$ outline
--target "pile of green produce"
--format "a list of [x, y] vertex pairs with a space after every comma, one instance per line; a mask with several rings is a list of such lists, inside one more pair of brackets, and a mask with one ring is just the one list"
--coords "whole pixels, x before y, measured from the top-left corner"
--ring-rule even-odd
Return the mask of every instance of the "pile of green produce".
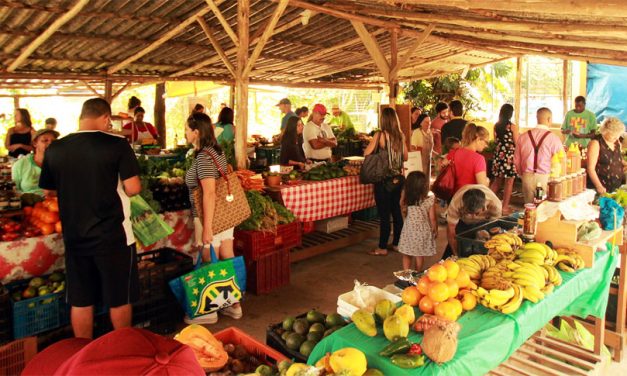
[[339, 164], [328, 164], [317, 166], [308, 171], [303, 174], [303, 179], [307, 180], [316, 181], [320, 181], [325, 180], [342, 177], [346, 176], [346, 173], [343, 169]]
[[31, 279], [26, 287], [12, 291], [11, 296], [14, 302], [24, 299], [28, 299], [53, 293], [59, 293], [65, 291], [65, 275], [60, 272], [53, 272], [47, 279], [42, 277], [36, 277]]
[[299, 352], [306, 358], [310, 355], [317, 343], [327, 336], [346, 325], [345, 319], [340, 315], [336, 313], [326, 315], [315, 310], [311, 310], [302, 318], [288, 317], [283, 320], [282, 324], [274, 327], [273, 330], [281, 339], [286, 347], [291, 350]]
[[245, 192], [251, 211], [251, 216], [237, 227], [240, 230], [265, 231], [275, 232], [277, 225], [292, 223], [296, 218], [289, 210], [282, 205], [273, 201], [269, 197], [262, 195], [259, 191], [251, 190]]
[[622, 188], [620, 188], [613, 193], [607, 193], [602, 196], [605, 197], [611, 198], [616, 201], [619, 205], [623, 207], [627, 207], [627, 191]]

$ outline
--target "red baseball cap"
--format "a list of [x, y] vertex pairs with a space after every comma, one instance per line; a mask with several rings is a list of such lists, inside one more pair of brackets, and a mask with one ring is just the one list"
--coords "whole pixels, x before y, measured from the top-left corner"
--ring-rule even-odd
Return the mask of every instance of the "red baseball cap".
[[317, 112], [324, 116], [325, 115], [328, 113], [326, 107], [322, 104], [315, 104], [312, 110], [312, 112]]
[[77, 338], [67, 339], [54, 344], [35, 356], [27, 365], [22, 375], [160, 375], [166, 376], [179, 375], [195, 375], [204, 376], [205, 372], [199, 364], [191, 348], [177, 341], [157, 335], [147, 330], [134, 328], [122, 328], [109, 333], [93, 341]]

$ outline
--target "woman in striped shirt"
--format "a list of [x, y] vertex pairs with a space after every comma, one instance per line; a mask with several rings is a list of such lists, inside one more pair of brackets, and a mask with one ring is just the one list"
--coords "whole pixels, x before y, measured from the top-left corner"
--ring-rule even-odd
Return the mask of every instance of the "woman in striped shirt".
[[[185, 181], [189, 191], [195, 230], [195, 244], [202, 246], [202, 256], [203, 262], [211, 261], [209, 246], [213, 245], [219, 259], [228, 259], [234, 257], [233, 236], [233, 227], [218, 234], [212, 233], [216, 193], [216, 180], [221, 177], [220, 170], [226, 173], [228, 167], [226, 158], [215, 137], [210, 117], [206, 114], [197, 112], [192, 114], [187, 121], [185, 134], [187, 141], [194, 146], [194, 158], [191, 166], [186, 173]], [[185, 318], [186, 323], [209, 324], [217, 322], [218, 315], [214, 312], [192, 320]], [[242, 306], [238, 303], [230, 307], [221, 310], [220, 312], [235, 319], [242, 318]], [[195, 209], [196, 205], [192, 192], [200, 186], [202, 190], [202, 207], [203, 215], [201, 219]]]

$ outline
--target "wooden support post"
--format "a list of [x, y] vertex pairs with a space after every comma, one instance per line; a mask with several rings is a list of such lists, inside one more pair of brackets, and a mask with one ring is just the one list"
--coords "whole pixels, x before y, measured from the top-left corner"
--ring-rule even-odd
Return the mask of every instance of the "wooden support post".
[[53, 23], [41, 34], [30, 43], [20, 54], [7, 68], [7, 72], [14, 72], [33, 52], [47, 40], [62, 26], [76, 16], [89, 1], [90, 0], [78, 0], [71, 9], [60, 17], [55, 19]]
[[205, 21], [203, 17], [198, 17], [197, 20], [203, 31], [214, 48], [216, 52], [222, 60], [225, 66], [234, 78], [236, 74], [235, 69], [229, 60], [228, 57], [222, 48], [219, 42], [210, 28]]
[[126, 89], [130, 86], [132, 81], [127, 81], [122, 87], [113, 94], [111, 99], [112, 101]]
[[155, 94], [154, 117], [155, 125], [159, 136], [158, 141], [161, 148], [166, 148], [166, 116], [165, 93], [165, 83], [157, 83], [156, 86]]
[[521, 114], [521, 90], [522, 68], [522, 63], [523, 61], [521, 56], [516, 59], [516, 72], [515, 81], [514, 106], [515, 122], [520, 128], [520, 120], [522, 119]]
[[274, 30], [279, 20], [282, 15], [288, 4], [288, 0], [280, 0], [278, 5], [263, 33], [258, 42], [252, 54], [248, 60], [247, 64], [242, 73], [244, 76], [248, 77], [254, 65], [261, 54], [262, 51], [268, 41], [274, 33]]
[[235, 85], [231, 84], [230, 86], [229, 84], [229, 101], [228, 103], [230, 108], [233, 109], [235, 104]]
[[570, 81], [569, 78], [569, 61], [564, 59], [563, 64], [563, 88], [562, 92], [563, 108], [563, 112], [564, 116], [565, 116], [569, 109], [570, 105], [568, 95], [568, 90]]
[[398, 31], [393, 29], [390, 32], [391, 39], [390, 44], [391, 53], [390, 68], [390, 72], [388, 81], [389, 91], [389, 104], [391, 108], [396, 108], [397, 87], [398, 83], [397, 78], [398, 50]]
[[249, 78], [245, 73], [248, 62], [249, 34], [250, 4], [250, 0], [239, 0], [237, 8], [237, 16], [239, 47], [237, 53], [237, 73], [235, 81], [236, 101], [235, 108], [236, 112], [235, 129], [236, 127], [235, 142], [235, 155], [238, 169], [243, 169], [247, 168], [247, 158], [246, 145], [247, 133], [248, 111], [248, 90]]
[[106, 79], [105, 82], [105, 89], [104, 98], [107, 102], [111, 103], [112, 99], [113, 90], [112, 89], [112, 80], [108, 79]]
[[13, 96], [14, 112], [18, 110], [20, 107], [20, 97], [18, 96]]
[[236, 47], [239, 45], [239, 41], [236, 35], [220, 11], [218, 7], [213, 0], [206, 0], [209, 7], [224, 29], [227, 34], [233, 42]]

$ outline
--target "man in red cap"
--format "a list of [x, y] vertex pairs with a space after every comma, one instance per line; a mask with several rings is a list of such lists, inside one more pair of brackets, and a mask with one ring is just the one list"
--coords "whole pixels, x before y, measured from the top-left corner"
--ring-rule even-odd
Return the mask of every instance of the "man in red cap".
[[324, 105], [320, 104], [315, 104], [312, 110], [312, 119], [305, 125], [303, 133], [303, 147], [306, 158], [315, 162], [330, 161], [332, 154], [332, 148], [337, 146], [337, 141], [330, 126], [326, 123], [324, 121], [327, 111]]

